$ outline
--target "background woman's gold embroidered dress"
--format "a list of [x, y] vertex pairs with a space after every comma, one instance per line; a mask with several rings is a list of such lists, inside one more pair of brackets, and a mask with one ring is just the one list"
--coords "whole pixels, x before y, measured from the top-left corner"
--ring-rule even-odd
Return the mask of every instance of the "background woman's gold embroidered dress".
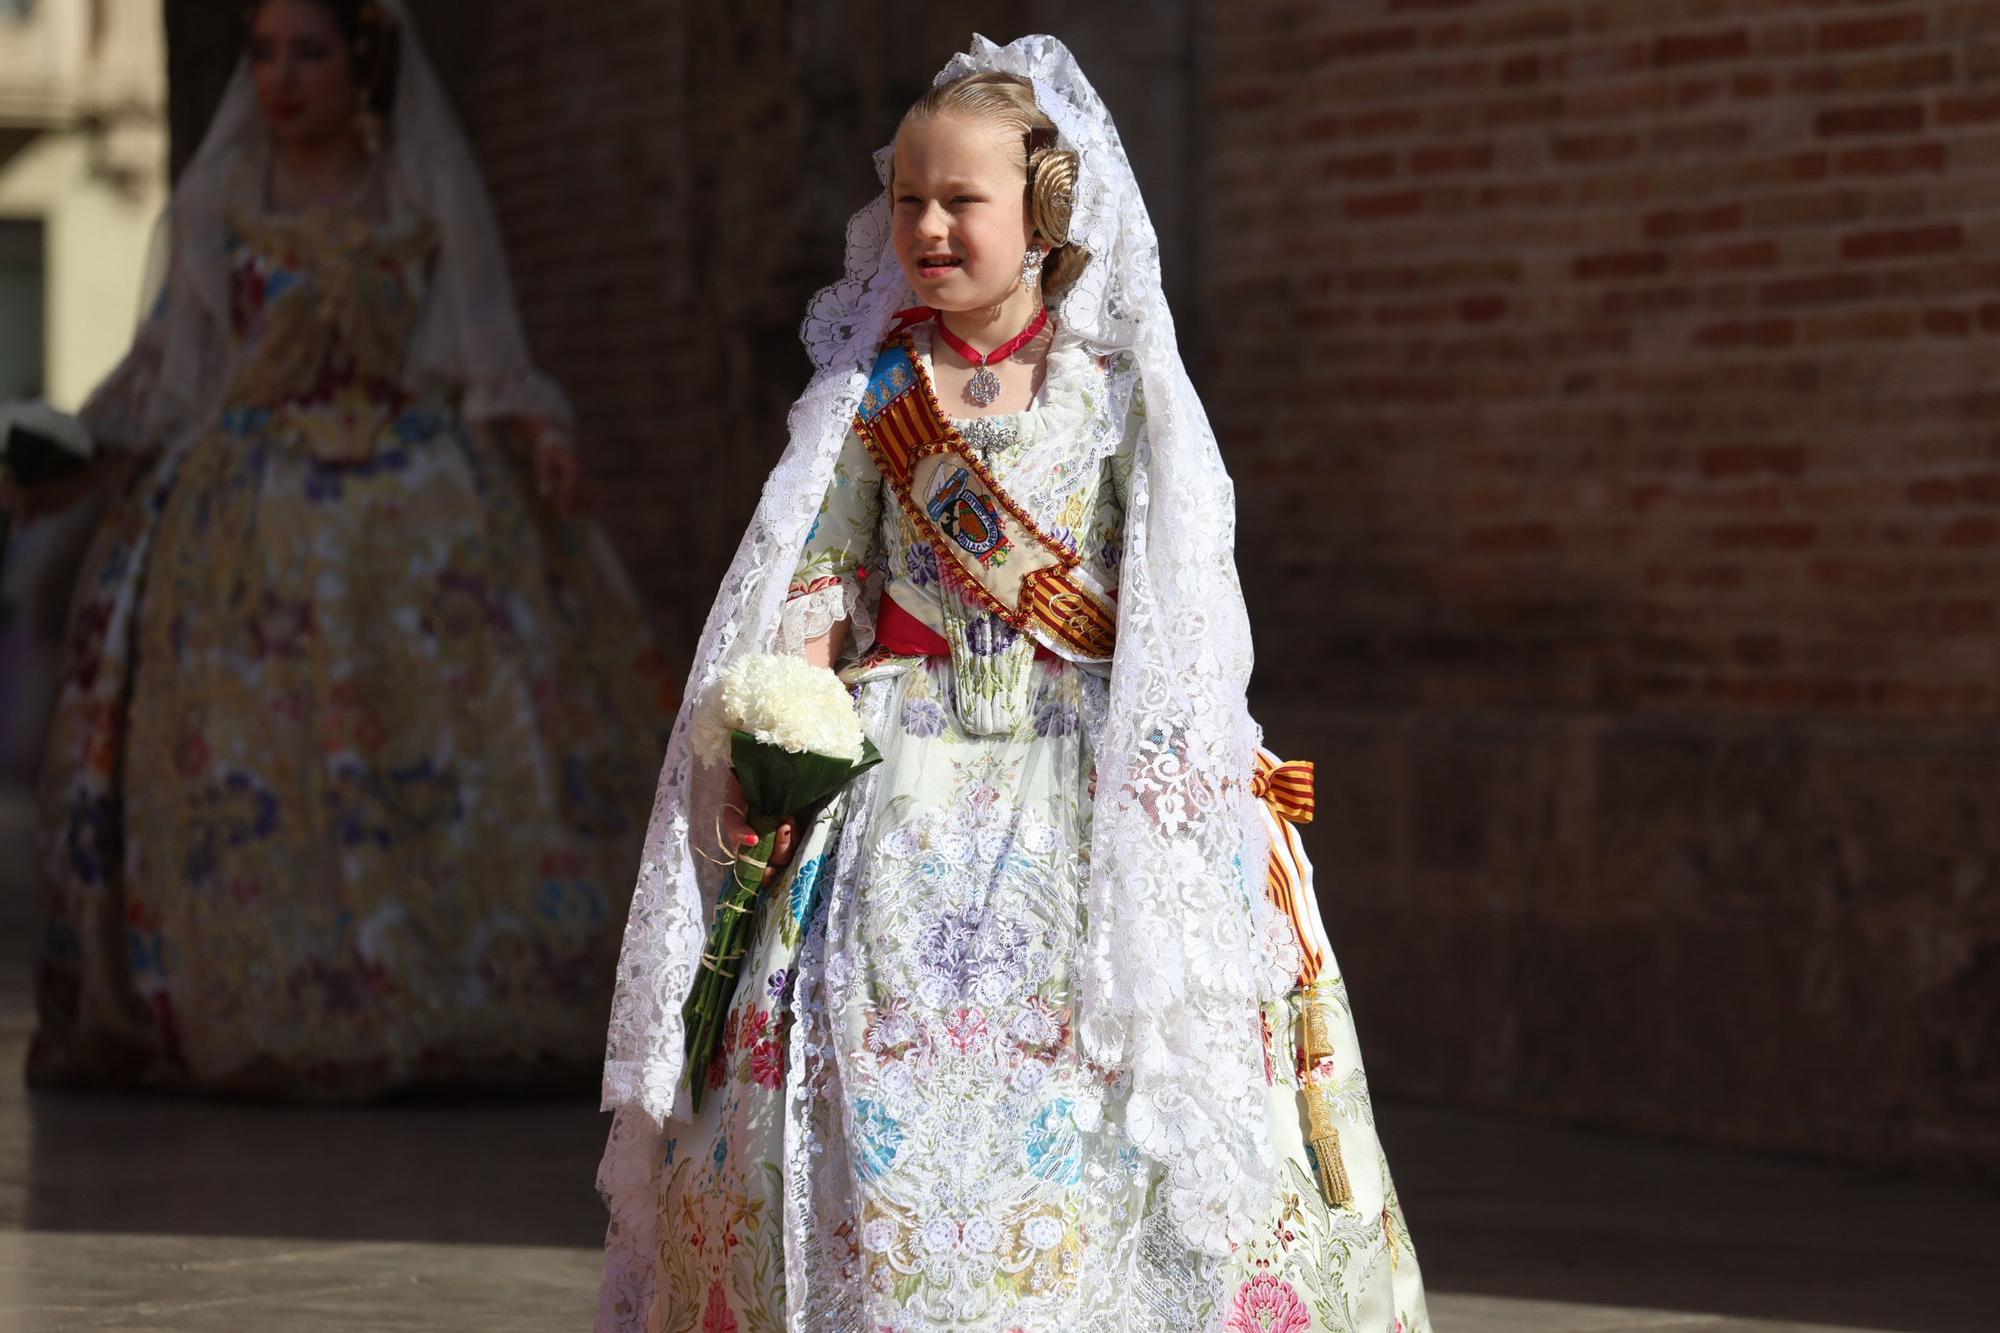
[[[44, 774], [46, 901], [30, 1079], [41, 1084], [137, 1083], [299, 1097], [355, 1097], [416, 1084], [533, 1081], [587, 1071], [597, 1060], [620, 927], [663, 734], [662, 679], [632, 600], [598, 530], [530, 505], [521, 468], [461, 420], [452, 396], [405, 382], [406, 346], [423, 311], [440, 232], [419, 211], [380, 203], [281, 217], [239, 199], [225, 214], [230, 370], [218, 417], [144, 467], [100, 533], [76, 594], [63, 688]], [[141, 382], [157, 372], [167, 311], [190, 292], [170, 289], [120, 376]]]
[[[863, 571], [880, 572], [879, 596], [942, 637], [950, 654], [922, 657], [876, 649], [849, 671], [884, 763], [809, 831], [791, 872], [773, 885], [716, 1060], [698, 1073], [712, 1090], [699, 1115], [671, 1126], [662, 1164], [654, 1304], [639, 1326], [668, 1332], [773, 1329], [1066, 1333], [1085, 1328], [1304, 1333], [1414, 1333], [1428, 1327], [1420, 1275], [1380, 1147], [1338, 972], [1327, 958], [1317, 983], [1335, 1018], [1342, 1149], [1354, 1198], [1335, 1208], [1321, 1195], [1301, 1132], [1298, 995], [1267, 1009], [1264, 1098], [1281, 1161], [1279, 1205], [1255, 1239], [1220, 1264], [1189, 1252], [1164, 1213], [1161, 1177], [1126, 1134], [1122, 1080], [1085, 1059], [1075, 1036], [1074, 970], [1082, 947], [1097, 742], [1106, 721], [1107, 673], [1057, 659], [941, 582], [934, 549], [891, 495], [859, 436], [851, 436], [795, 574], [779, 642], [795, 646], [839, 617], [868, 611]], [[1086, 351], [1065, 340], [1052, 353], [1044, 392], [1028, 412], [955, 423], [1000, 481], [1107, 586], [1115, 586], [1139, 413]]]

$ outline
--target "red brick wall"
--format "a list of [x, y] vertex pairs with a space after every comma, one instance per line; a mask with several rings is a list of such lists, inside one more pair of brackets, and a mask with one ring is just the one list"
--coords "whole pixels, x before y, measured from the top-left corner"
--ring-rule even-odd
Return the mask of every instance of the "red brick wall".
[[[581, 447], [614, 540], [643, 591], [675, 580], [674, 538], [703, 528], [707, 512], [683, 504], [707, 480], [711, 458], [704, 450], [668, 446], [674, 435], [713, 439], [718, 415], [695, 387], [708, 377], [712, 356], [696, 306], [693, 221], [695, 181], [687, 166], [695, 132], [689, 118], [688, 7], [674, 0], [630, 0], [614, 5], [551, 5], [530, 0], [494, 0], [476, 5], [422, 5], [438, 59], [453, 85], [501, 221], [522, 313], [536, 355], [576, 404]], [[686, 608], [647, 596], [658, 626], [671, 642], [687, 636]]]
[[1723, 0], [1676, 6], [1639, 0], [1258, 0], [1208, 8], [1201, 312], [1214, 327], [1204, 385], [1251, 521], [1242, 555], [1264, 651], [1259, 687], [1279, 745], [1318, 751], [1329, 814], [1315, 840], [1378, 1082], [1386, 1087], [1745, 1142], [1884, 1156], [1939, 1154], [2000, 1162], [2000, 744], [2000, 373], [2000, 3]]

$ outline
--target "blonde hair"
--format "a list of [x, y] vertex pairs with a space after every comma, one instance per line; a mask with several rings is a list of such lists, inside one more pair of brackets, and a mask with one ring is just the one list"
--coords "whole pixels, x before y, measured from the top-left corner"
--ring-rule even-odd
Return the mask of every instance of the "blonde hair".
[[1079, 166], [1076, 152], [1056, 148], [1056, 125], [1035, 102], [1032, 83], [1024, 77], [999, 71], [982, 71], [930, 89], [906, 112], [905, 123], [956, 115], [996, 122], [1020, 135], [1025, 170], [1031, 228], [1049, 248], [1041, 273], [1044, 301], [1053, 305], [1082, 272], [1091, 258], [1087, 250], [1070, 240], [1070, 224]]

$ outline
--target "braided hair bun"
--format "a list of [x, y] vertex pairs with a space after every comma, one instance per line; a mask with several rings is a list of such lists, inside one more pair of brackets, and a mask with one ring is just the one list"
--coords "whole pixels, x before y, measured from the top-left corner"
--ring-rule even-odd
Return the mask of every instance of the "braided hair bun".
[[910, 108], [906, 121], [958, 115], [995, 121], [1020, 134], [1030, 222], [1036, 239], [1048, 248], [1041, 274], [1044, 300], [1053, 306], [1091, 261], [1088, 251], [1071, 239], [1070, 232], [1080, 165], [1076, 152], [1058, 147], [1056, 126], [1035, 101], [1032, 83], [1022, 76], [996, 71], [983, 71], [932, 88]]

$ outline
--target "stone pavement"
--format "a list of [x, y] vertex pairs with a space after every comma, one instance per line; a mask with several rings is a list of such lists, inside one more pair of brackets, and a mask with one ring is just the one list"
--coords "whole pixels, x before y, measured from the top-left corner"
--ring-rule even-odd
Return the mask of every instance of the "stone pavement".
[[[17, 861], [0, 878], [0, 1333], [540, 1333], [589, 1327], [602, 1217], [590, 1183], [604, 1125], [591, 1108], [568, 1103], [414, 1105], [359, 1111], [273, 1109], [192, 1101], [25, 1095], [16, 1077], [30, 1022]], [[1388, 1104], [1379, 1112], [1443, 1333], [1768, 1333], [1849, 1330], [1956, 1333], [2000, 1327], [1991, 1261], [2000, 1254], [2000, 1192], [1975, 1186], [1677, 1147], [1474, 1114]]]

